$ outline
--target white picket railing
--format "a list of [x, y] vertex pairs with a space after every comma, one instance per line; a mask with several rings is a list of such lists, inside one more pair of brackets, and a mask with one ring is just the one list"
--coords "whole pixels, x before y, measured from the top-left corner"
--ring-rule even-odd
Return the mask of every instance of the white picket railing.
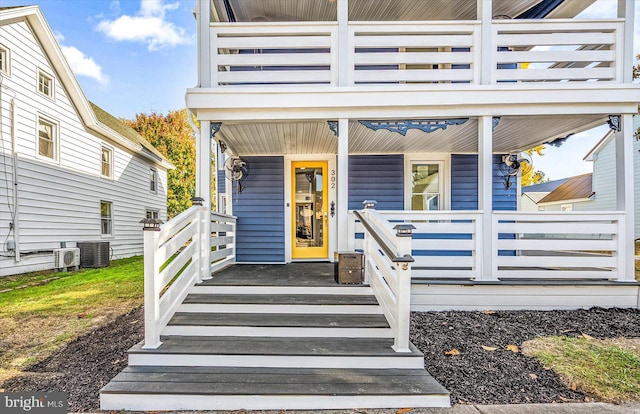
[[211, 237], [210, 246], [211, 244], [210, 261], [211, 265], [210, 272], [214, 273], [234, 263], [236, 255], [235, 233], [236, 225], [236, 217], [213, 212], [211, 212]]
[[242, 86], [307, 85], [338, 86], [338, 42], [345, 42], [348, 53], [345, 85], [375, 84], [480, 83], [481, 54], [490, 53], [491, 82], [608, 81], [622, 82], [623, 40], [624, 19], [574, 20], [568, 19], [538, 20], [495, 20], [492, 24], [490, 50], [482, 51], [481, 23], [477, 21], [381, 22], [348, 22], [348, 36], [339, 39], [337, 22], [261, 22], [211, 23], [210, 28], [212, 83], [214, 87]]
[[409, 83], [413, 84], [424, 83], [458, 82], [472, 83], [479, 78], [479, 65], [474, 65], [474, 61], [479, 61], [480, 23], [470, 21], [460, 21], [434, 22], [426, 24], [419, 22], [386, 22], [382, 23], [354, 22], [349, 23], [349, 36], [352, 43], [349, 56], [353, 61], [348, 63], [352, 76], [348, 84]]
[[630, 253], [622, 251], [625, 228], [625, 214], [617, 212], [566, 212], [560, 213], [538, 212], [527, 213], [519, 212], [501, 212], [493, 214], [493, 275], [499, 279], [521, 279], [525, 278], [554, 279], [597, 279], [620, 280], [624, 262]]
[[260, 22], [258, 23], [212, 23], [211, 29], [212, 86], [223, 86], [295, 84], [328, 84], [335, 85], [337, 81], [337, 22], [317, 23], [276, 23]]
[[618, 19], [594, 21], [555, 19], [529, 21], [507, 20], [495, 21], [493, 25], [495, 61], [498, 65], [496, 81], [544, 82], [551, 81], [622, 81], [622, 40], [624, 19]]
[[411, 265], [413, 261], [411, 254], [411, 233], [406, 236], [397, 234], [391, 224], [372, 209], [366, 209], [352, 214], [359, 221], [364, 233], [363, 249], [365, 258], [365, 273], [366, 281], [371, 287], [394, 334], [394, 342], [393, 349], [397, 352], [411, 352], [409, 346], [411, 271]]
[[380, 215], [393, 223], [405, 223], [414, 225], [416, 228], [413, 232], [412, 249], [411, 253], [415, 260], [412, 267], [412, 278], [466, 278], [473, 279], [477, 278], [482, 267], [480, 261], [482, 257], [481, 233], [482, 229], [482, 213], [475, 211], [379, 211]]
[[[482, 246], [482, 213], [478, 211], [375, 211], [376, 217], [386, 223], [378, 225], [387, 231], [397, 224], [411, 224], [416, 227], [413, 231], [410, 253], [415, 260], [411, 265], [412, 280], [427, 279], [481, 279], [488, 281], [527, 279], [561, 279], [568, 280], [595, 279], [617, 281], [633, 280], [633, 275], [623, 275], [624, 263], [633, 252], [623, 252], [626, 228], [624, 213], [616, 212], [517, 212], [505, 211], [492, 213], [492, 245]], [[361, 237], [366, 230], [356, 216], [352, 214], [349, 221], [349, 249], [366, 251], [367, 242]], [[489, 249], [492, 253], [492, 267], [482, 263], [483, 249]]]
[[[235, 217], [211, 213], [212, 231], [225, 231], [228, 235], [211, 237], [212, 243], [215, 239], [216, 251], [212, 251], [212, 246], [203, 246], [202, 241], [207, 239], [203, 235], [204, 223], [210, 213], [209, 208], [195, 205], [158, 228], [146, 228], [144, 232], [144, 268], [145, 334], [144, 348], [156, 348], [161, 345], [160, 334], [187, 295], [191, 286], [205, 278], [210, 278], [212, 269], [216, 270], [235, 261]], [[209, 253], [214, 265], [206, 261]]]

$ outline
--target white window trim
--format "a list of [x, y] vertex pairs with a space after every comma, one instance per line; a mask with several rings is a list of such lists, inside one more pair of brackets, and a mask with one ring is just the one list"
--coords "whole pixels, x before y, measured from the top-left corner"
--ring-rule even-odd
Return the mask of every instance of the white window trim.
[[11, 50], [7, 47], [0, 43], [0, 49], [4, 50], [5, 52], [5, 62], [6, 66], [4, 69], [0, 67], [0, 72], [6, 76], [11, 76]]
[[160, 214], [160, 210], [155, 208], [145, 208], [145, 217], [148, 218], [150, 217], [147, 217], [149, 213], [154, 213], [157, 215], [157, 219], [161, 219]]
[[[148, 184], [148, 188], [150, 193], [153, 194], [158, 194], [159, 178], [158, 169], [154, 167], [150, 167], [149, 171]], [[154, 182], [154, 190], [151, 190], [151, 171], [155, 172], [154, 177], [155, 181]]]
[[[113, 238], [115, 237], [114, 212], [114, 204], [112, 201], [106, 200], [100, 200], [99, 204], [100, 226], [100, 233], [102, 238]], [[103, 234], [102, 231], [102, 219], [101, 204], [104, 203], [109, 203], [111, 207], [110, 209], [111, 217], [110, 215], [111, 225], [111, 233], [109, 234]]]
[[[109, 179], [113, 180], [114, 176], [114, 165], [115, 153], [114, 148], [108, 145], [102, 144], [101, 143], [100, 152], [100, 164], [99, 169], [100, 167], [100, 175], [102, 178]], [[110, 152], [110, 175], [103, 175], [102, 172], [102, 152], [104, 148]]]
[[441, 170], [440, 177], [440, 188], [442, 199], [441, 211], [450, 209], [450, 196], [451, 176], [450, 171], [451, 155], [447, 153], [419, 153], [415, 154], [405, 154], [404, 161], [404, 206], [405, 210], [411, 210], [411, 194], [412, 184], [411, 173], [413, 164], [439, 164]]
[[[54, 120], [48, 116], [37, 114], [36, 120], [35, 131], [36, 140], [35, 141], [35, 154], [36, 158], [42, 160], [53, 163], [59, 164], [60, 156], [59, 145], [60, 147], [60, 126], [59, 122]], [[53, 158], [45, 157], [47, 156], [40, 155], [39, 146], [40, 137], [39, 134], [39, 126], [41, 121], [53, 125]]]
[[[48, 72], [40, 68], [38, 68], [36, 80], [36, 91], [38, 94], [51, 100], [55, 100], [55, 89], [56, 85], [54, 76], [53, 76]], [[39, 84], [39, 80], [41, 74], [45, 76], [51, 80], [50, 89], [50, 94], [48, 95], [40, 91]]]
[[564, 212], [572, 212], [573, 210], [573, 204], [563, 204], [560, 206], [560, 210]]

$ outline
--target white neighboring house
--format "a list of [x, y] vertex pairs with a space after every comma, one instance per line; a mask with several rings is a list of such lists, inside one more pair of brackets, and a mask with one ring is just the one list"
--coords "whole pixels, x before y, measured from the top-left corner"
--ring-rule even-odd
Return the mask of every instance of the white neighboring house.
[[110, 243], [111, 259], [143, 254], [143, 243], [140, 220], [146, 216], [166, 219], [167, 169], [173, 168], [170, 162], [133, 130], [86, 99], [40, 9], [36, 6], [0, 8], [0, 257], [0, 276], [54, 268], [54, 250], [64, 245], [74, 247], [76, 242], [105, 241]]
[[[616, 160], [615, 135], [614, 131], [609, 131], [589, 152], [584, 159], [588, 161], [593, 161], [593, 185], [594, 196], [590, 202], [579, 207], [580, 210], [611, 210], [615, 209], [616, 203]], [[633, 145], [635, 209], [635, 218], [634, 239], [640, 239], [640, 141], [635, 138]], [[640, 126], [640, 116], [634, 116], [633, 121], [633, 126], [635, 132]]]

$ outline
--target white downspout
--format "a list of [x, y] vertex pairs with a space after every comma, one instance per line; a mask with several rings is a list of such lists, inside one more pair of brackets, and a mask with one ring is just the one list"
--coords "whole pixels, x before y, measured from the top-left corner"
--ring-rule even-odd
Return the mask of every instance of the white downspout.
[[14, 258], [15, 262], [20, 262], [19, 221], [20, 223], [19, 214], [18, 189], [18, 158], [16, 148], [16, 119], [15, 112], [16, 110], [15, 99], [12, 99], [10, 108], [11, 114], [11, 151], [13, 172], [13, 195], [14, 213], [13, 222], [14, 230], [15, 254]]

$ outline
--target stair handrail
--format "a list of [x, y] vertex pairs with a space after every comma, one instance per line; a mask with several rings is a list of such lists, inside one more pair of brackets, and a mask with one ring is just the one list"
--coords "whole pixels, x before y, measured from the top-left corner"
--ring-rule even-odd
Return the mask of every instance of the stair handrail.
[[143, 349], [155, 349], [161, 345], [160, 334], [188, 293], [191, 286], [201, 279], [200, 270], [201, 252], [199, 235], [203, 218], [207, 212], [206, 208], [194, 202], [193, 206], [167, 222], [155, 221], [149, 225], [150, 220], [145, 220], [144, 235], [144, 311], [145, 333]]
[[411, 352], [409, 338], [410, 316], [411, 274], [411, 265], [414, 261], [411, 252], [413, 224], [401, 224], [393, 226], [375, 210], [375, 203], [370, 202], [364, 210], [353, 212], [354, 216], [360, 221], [364, 230], [364, 262], [365, 280], [371, 287], [394, 334], [394, 344], [392, 348], [397, 352]]

